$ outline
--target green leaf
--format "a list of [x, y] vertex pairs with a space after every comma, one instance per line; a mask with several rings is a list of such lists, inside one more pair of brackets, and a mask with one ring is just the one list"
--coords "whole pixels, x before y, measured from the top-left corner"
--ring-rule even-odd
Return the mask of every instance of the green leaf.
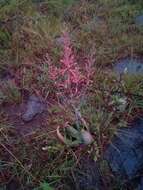
[[41, 187], [41, 190], [55, 190], [51, 187], [50, 186], [47, 182], [43, 182], [45, 183], [42, 183], [40, 187]]
[[75, 0], [63, 0], [63, 4], [67, 6], [72, 4], [74, 1]]

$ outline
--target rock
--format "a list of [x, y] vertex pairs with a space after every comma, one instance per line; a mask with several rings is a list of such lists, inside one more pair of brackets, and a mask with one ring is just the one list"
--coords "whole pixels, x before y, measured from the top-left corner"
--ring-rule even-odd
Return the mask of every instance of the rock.
[[64, 38], [61, 36], [56, 36], [55, 38], [55, 42], [57, 46], [63, 46], [64, 42]]
[[137, 190], [143, 190], [143, 177], [141, 177], [140, 180]]
[[137, 75], [143, 75], [143, 61], [142, 59], [130, 58], [125, 58], [123, 59], [122, 59], [115, 63], [114, 70], [117, 74], [122, 74]]
[[26, 109], [25, 113], [22, 115], [22, 117], [23, 121], [28, 122], [32, 120], [36, 115], [42, 113], [46, 108], [47, 107], [45, 103], [38, 97], [34, 95], [33, 95], [31, 96], [30, 96], [27, 102]]
[[138, 26], [143, 26], [143, 15], [140, 15], [136, 17], [135, 20], [135, 24]]
[[105, 160], [107, 160], [112, 170], [116, 175], [120, 176], [120, 178], [123, 181], [127, 179], [127, 180], [131, 180], [135, 178], [136, 176], [140, 176], [140, 171], [142, 171], [143, 169], [143, 118], [141, 119], [136, 119], [136, 120], [130, 127], [121, 129], [118, 133], [113, 139], [110, 145], [108, 146], [104, 155]]
[[77, 186], [73, 188], [75, 189], [78, 190], [105, 190], [105, 188], [104, 184], [102, 180], [103, 178], [100, 171], [99, 164], [92, 159], [88, 157], [84, 157], [80, 162], [80, 167], [74, 171], [75, 173], [75, 178], [74, 185]]

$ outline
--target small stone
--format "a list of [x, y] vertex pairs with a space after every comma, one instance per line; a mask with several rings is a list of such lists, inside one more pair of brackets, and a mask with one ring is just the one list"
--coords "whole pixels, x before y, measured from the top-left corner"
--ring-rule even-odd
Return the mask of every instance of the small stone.
[[46, 147], [42, 147], [43, 152], [44, 151], [47, 151], [48, 150], [48, 146], [44, 146]]
[[143, 15], [140, 15], [136, 17], [135, 20], [135, 24], [138, 26], [143, 26]]
[[25, 112], [22, 116], [23, 121], [28, 122], [32, 120], [36, 115], [42, 113], [46, 108], [46, 104], [44, 104], [44, 102], [38, 97], [34, 95], [33, 95], [31, 96], [30, 96], [26, 106], [27, 107]]
[[60, 36], [56, 36], [58, 37], [55, 37], [55, 42], [57, 46], [62, 46], [64, 43], [64, 38]]
[[130, 58], [125, 58], [123, 59], [122, 59], [115, 63], [114, 70], [117, 74], [121, 74], [136, 75], [143, 75], [143, 61], [142, 59]]

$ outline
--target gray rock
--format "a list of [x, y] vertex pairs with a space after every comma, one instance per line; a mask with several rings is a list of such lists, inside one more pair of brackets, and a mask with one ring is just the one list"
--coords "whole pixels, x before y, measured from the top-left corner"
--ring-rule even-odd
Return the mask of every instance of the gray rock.
[[140, 15], [136, 17], [135, 20], [135, 24], [138, 26], [143, 26], [143, 15]]
[[104, 157], [108, 162], [113, 172], [119, 176], [123, 180], [127, 180], [125, 179], [131, 180], [140, 175], [140, 171], [143, 170], [143, 119], [137, 119], [132, 125], [131, 127], [120, 130], [117, 135], [113, 138], [112, 142], [108, 147], [105, 153]]
[[38, 97], [34, 95], [30, 96], [26, 106], [26, 110], [24, 114], [22, 116], [23, 121], [28, 122], [32, 120], [36, 115], [42, 113], [46, 108], [47, 107], [45, 103]]
[[63, 46], [64, 42], [64, 38], [61, 36], [56, 36], [55, 38], [55, 42], [57, 46]]
[[105, 188], [102, 178], [103, 180], [103, 178], [100, 171], [99, 163], [96, 162], [92, 159], [88, 157], [83, 157], [81, 161], [80, 162], [80, 167], [79, 169], [75, 171], [75, 178], [74, 185], [75, 185], [74, 189], [79, 190], [103, 190], [103, 189], [105, 190]]
[[125, 58], [121, 60], [120, 60], [117, 62], [115, 64], [114, 68], [113, 68], [116, 73], [119, 74], [137, 75], [143, 75], [143, 61], [142, 59], [130, 58]]

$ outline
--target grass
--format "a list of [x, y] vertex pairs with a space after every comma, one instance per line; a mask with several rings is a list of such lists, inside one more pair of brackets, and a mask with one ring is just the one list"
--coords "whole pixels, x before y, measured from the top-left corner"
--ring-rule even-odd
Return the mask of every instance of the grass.
[[5, 103], [3, 102], [14, 103], [19, 103], [21, 100], [21, 95], [19, 90], [17, 86], [16, 85], [9, 81], [10, 82], [4, 83], [1, 84], [0, 97], [0, 104]]
[[[142, 81], [142, 76], [136, 77], [124, 77], [120, 79], [113, 73], [109, 70], [118, 59], [129, 56], [141, 57], [143, 50], [142, 31], [142, 27], [137, 27], [134, 22], [135, 16], [143, 13], [143, 4], [141, 0], [137, 2], [125, 0], [118, 1], [114, 0], [99, 0], [95, 1], [53, 0], [29, 0], [9, 0], [0, 2], [0, 72], [8, 68], [14, 75], [14, 82], [1, 80], [2, 88], [0, 90], [0, 183], [0, 189], [6, 189], [10, 180], [14, 180], [19, 185], [21, 190], [28, 189], [49, 190], [56, 189], [58, 190], [62, 189], [69, 190], [73, 189], [76, 182], [74, 178], [82, 157], [88, 154], [95, 160], [101, 158], [105, 150], [107, 144], [120, 128], [127, 126], [128, 121], [132, 120], [134, 116], [142, 113], [143, 106], [142, 97], [143, 88]], [[56, 40], [65, 28], [69, 31], [75, 51], [78, 54], [77, 59], [82, 65], [82, 57], [91, 54], [95, 58], [94, 65], [96, 71], [93, 80], [93, 86], [89, 89], [87, 98], [81, 104], [81, 112], [87, 122], [95, 140], [93, 144], [83, 148], [77, 147], [72, 148], [59, 143], [58, 139], [55, 135], [55, 131], [52, 132], [53, 126], [64, 125], [66, 121], [70, 122], [74, 125], [75, 119], [73, 112], [68, 106], [62, 107], [57, 103], [54, 94], [55, 90], [52, 86], [51, 82], [48, 77], [48, 66], [44, 57], [47, 52], [52, 59], [53, 64], [57, 65], [62, 51]], [[37, 93], [44, 97], [50, 103], [49, 114], [47, 121], [47, 129], [38, 130], [33, 134], [24, 138], [18, 135], [15, 126], [11, 126], [6, 114], [3, 110], [3, 105], [19, 104], [21, 101], [21, 96], [20, 89], [24, 89], [32, 93]], [[114, 189], [122, 189], [115, 179], [115, 187], [111, 186]], [[120, 99], [126, 98], [127, 104], [124, 108]], [[101, 171], [109, 173], [104, 165]], [[47, 130], [51, 127], [51, 133]]]

